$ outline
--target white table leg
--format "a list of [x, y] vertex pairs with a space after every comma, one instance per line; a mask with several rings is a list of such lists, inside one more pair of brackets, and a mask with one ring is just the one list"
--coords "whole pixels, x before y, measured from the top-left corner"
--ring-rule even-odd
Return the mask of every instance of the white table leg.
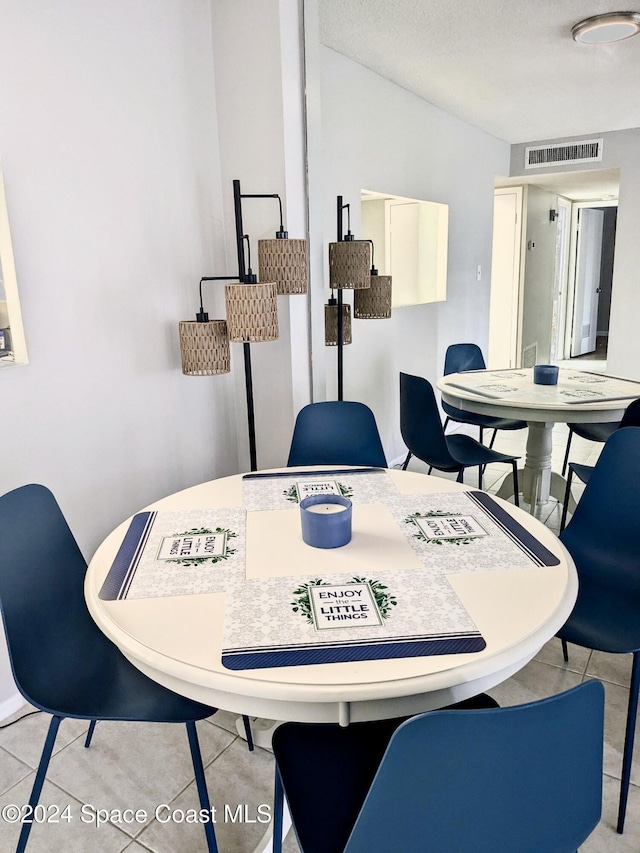
[[[564, 499], [566, 483], [565, 478], [551, 470], [552, 432], [554, 424], [550, 422], [528, 422], [528, 431], [525, 466], [518, 471], [524, 501], [530, 505], [530, 514], [535, 514], [537, 506], [547, 503], [551, 495], [561, 503]], [[514, 491], [513, 477], [510, 473], [504, 480], [497, 494], [501, 498], [511, 497]], [[576, 506], [570, 498], [570, 512]]]

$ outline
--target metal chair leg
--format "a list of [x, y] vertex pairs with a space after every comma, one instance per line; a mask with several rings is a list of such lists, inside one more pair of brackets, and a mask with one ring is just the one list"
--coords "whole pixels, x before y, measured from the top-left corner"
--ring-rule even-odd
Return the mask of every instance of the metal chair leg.
[[567, 442], [566, 449], [561, 472], [563, 477], [565, 475], [568, 462], [571, 443], [572, 439], [573, 432], [570, 428]]
[[570, 498], [570, 493], [572, 477], [573, 472], [571, 467], [569, 467], [569, 470], [565, 492], [562, 512], [560, 524], [560, 531], [564, 530], [566, 523], [567, 514], [568, 510], [568, 506]]
[[519, 498], [519, 486], [518, 477], [517, 464], [514, 459], [511, 464], [512, 464], [513, 477], [514, 491], [514, 502], [516, 506], [520, 507]]
[[633, 661], [627, 717], [621, 783], [621, 789], [618, 816], [617, 829], [618, 834], [623, 834], [631, 772], [638, 701], [638, 694], [640, 687], [640, 653], [636, 652], [633, 655]]
[[284, 794], [282, 782], [277, 763], [275, 764], [275, 779], [274, 792], [273, 813], [272, 846], [273, 853], [281, 853], [282, 849], [283, 811]]
[[479, 465], [478, 468], [479, 474], [478, 478], [479, 488], [481, 491], [483, 488], [483, 477], [484, 465]]
[[218, 853], [218, 849], [216, 841], [210, 802], [207, 788], [199, 743], [196, 728], [194, 720], [186, 723], [187, 732], [194, 770], [195, 779], [198, 792], [201, 809], [208, 812], [212, 819], [203, 823], [207, 844], [208, 853]]
[[445, 419], [443, 427], [443, 432], [446, 431], [446, 428], [449, 422], [450, 422], [450, 418], [448, 415]]
[[489, 448], [492, 449], [497, 435], [498, 430], [494, 429], [492, 437], [490, 441]]
[[85, 748], [88, 748], [90, 745], [97, 721], [98, 720], [91, 720], [89, 728], [86, 737], [84, 745]]
[[569, 658], [568, 653], [568, 647], [567, 642], [565, 639], [561, 639], [561, 642], [564, 662], [568, 662]]
[[409, 451], [402, 466], [402, 470], [406, 470], [409, 462], [412, 455], [412, 451]]
[[[59, 727], [63, 718], [59, 716], [54, 715], [51, 720], [45, 741], [29, 801], [32, 816], [39, 801], [40, 796]], [[24, 853], [32, 825], [31, 821], [23, 823], [15, 853]]]
[[479, 440], [482, 445], [484, 442], [484, 428], [483, 426], [479, 426]]
[[464, 470], [465, 469], [461, 468], [458, 473], [456, 480], [456, 482], [460, 483], [464, 482], [463, 478], [464, 474]]
[[254, 751], [254, 743], [252, 735], [250, 720], [247, 715], [243, 715], [242, 717], [249, 751]]

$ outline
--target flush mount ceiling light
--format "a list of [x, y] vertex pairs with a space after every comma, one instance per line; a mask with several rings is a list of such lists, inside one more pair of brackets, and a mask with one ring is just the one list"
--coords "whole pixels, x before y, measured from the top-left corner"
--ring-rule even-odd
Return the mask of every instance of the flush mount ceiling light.
[[615, 12], [606, 14], [598, 15], [586, 19], [574, 25], [572, 29], [572, 36], [576, 42], [584, 44], [601, 44], [619, 41], [635, 35], [640, 31], [640, 13], [634, 12]]

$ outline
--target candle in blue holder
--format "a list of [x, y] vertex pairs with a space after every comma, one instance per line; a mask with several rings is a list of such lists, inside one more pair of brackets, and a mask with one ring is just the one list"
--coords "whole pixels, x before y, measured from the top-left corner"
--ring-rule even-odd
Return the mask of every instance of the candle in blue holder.
[[558, 382], [559, 367], [555, 365], [535, 365], [533, 369], [533, 378], [534, 384], [543, 385], [556, 385]]
[[351, 540], [352, 532], [352, 504], [350, 500], [339, 495], [326, 493], [312, 495], [303, 499], [300, 503], [302, 534], [303, 541], [307, 544], [319, 548], [334, 548], [344, 546]]

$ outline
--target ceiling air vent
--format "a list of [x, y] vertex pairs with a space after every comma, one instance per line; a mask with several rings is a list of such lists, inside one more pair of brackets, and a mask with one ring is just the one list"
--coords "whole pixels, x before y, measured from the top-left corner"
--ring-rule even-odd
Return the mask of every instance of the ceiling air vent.
[[602, 152], [603, 138], [550, 145], [527, 147], [525, 151], [525, 169], [537, 168], [550, 165], [566, 165], [602, 161]]

